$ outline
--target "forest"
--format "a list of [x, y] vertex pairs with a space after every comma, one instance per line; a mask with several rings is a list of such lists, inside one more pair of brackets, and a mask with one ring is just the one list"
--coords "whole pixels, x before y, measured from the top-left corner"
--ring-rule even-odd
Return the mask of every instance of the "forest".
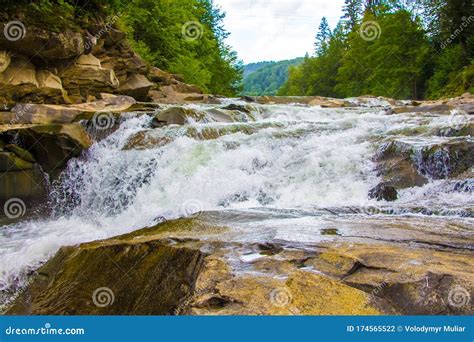
[[243, 88], [242, 95], [249, 96], [272, 95], [276, 95], [277, 92], [287, 80], [290, 66], [294, 66], [298, 65], [303, 61], [302, 57], [294, 59], [275, 62], [276, 61], [261, 62], [245, 65], [243, 76]]
[[474, 16], [472, 0], [385, 1], [376, 1], [346, 0], [343, 10], [343, 16], [335, 28], [331, 29], [326, 18], [322, 18], [316, 37], [314, 55], [306, 55], [302, 65], [289, 69], [289, 79], [279, 91], [278, 95], [316, 95], [342, 98], [368, 94], [403, 99], [434, 99], [459, 95], [466, 92], [474, 92]]

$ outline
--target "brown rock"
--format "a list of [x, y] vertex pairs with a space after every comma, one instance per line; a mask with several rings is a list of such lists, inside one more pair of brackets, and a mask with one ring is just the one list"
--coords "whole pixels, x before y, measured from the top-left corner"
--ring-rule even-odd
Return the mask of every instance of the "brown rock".
[[5, 51], [0, 51], [0, 73], [3, 73], [8, 67], [11, 61], [10, 55]]
[[149, 81], [146, 77], [140, 74], [134, 74], [129, 77], [125, 83], [120, 86], [117, 90], [119, 93], [130, 96], [138, 100], [145, 101], [148, 99], [148, 93], [154, 84]]

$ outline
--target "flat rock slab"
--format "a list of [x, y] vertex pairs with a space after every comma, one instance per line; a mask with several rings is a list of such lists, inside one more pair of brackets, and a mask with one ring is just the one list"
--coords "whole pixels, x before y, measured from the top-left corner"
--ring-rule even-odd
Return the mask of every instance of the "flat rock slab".
[[[62, 248], [57, 255], [38, 270], [24, 290], [7, 310], [6, 314], [73, 314], [244, 315], [368, 315], [391, 314], [470, 314], [474, 312], [470, 298], [474, 284], [474, 252], [469, 248], [473, 236], [466, 235], [466, 244], [455, 247], [446, 247], [433, 243], [426, 226], [407, 220], [399, 225], [409, 226], [400, 232], [418, 231], [418, 240], [423, 240], [423, 232], [427, 230], [425, 244], [400, 239], [371, 237], [369, 233], [381, 230], [380, 236], [386, 235], [382, 227], [391, 225], [385, 220], [366, 222], [366, 231], [361, 239], [337, 234], [331, 239], [316, 238], [322, 234], [313, 230], [314, 238], [296, 242], [272, 231], [268, 232], [271, 225], [261, 224], [259, 229], [253, 224], [262, 222], [262, 213], [204, 213], [191, 218], [174, 220], [110, 239]], [[448, 240], [458, 234], [446, 232], [444, 238]], [[387, 230], [398, 229], [394, 225]]]

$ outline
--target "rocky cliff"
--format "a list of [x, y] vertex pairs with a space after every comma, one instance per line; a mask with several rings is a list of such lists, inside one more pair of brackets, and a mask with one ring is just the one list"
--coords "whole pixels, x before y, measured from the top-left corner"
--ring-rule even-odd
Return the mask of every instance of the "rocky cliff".
[[5, 110], [18, 102], [26, 103], [73, 104], [101, 99], [101, 93], [107, 93], [128, 95], [143, 101], [153, 99], [161, 102], [206, 101], [207, 97], [196, 87], [185, 84], [181, 75], [173, 75], [146, 64], [132, 49], [124, 33], [115, 28], [116, 16], [104, 18], [98, 21], [88, 22], [79, 27], [75, 24], [59, 32], [54, 32], [31, 21], [20, 13], [16, 13], [5, 19], [4, 34], [0, 35], [0, 102]]
[[4, 28], [0, 38], [0, 202], [4, 203], [12, 198], [20, 198], [28, 206], [34, 206], [43, 211], [49, 186], [57, 177], [69, 159], [78, 155], [92, 143], [84, 127], [79, 121], [97, 119], [98, 113], [107, 114], [100, 128], [108, 128], [112, 114], [131, 109], [139, 101], [167, 103], [206, 102], [213, 98], [203, 94], [198, 87], [184, 83], [182, 76], [169, 73], [147, 64], [131, 47], [125, 34], [116, 28], [117, 16], [105, 16], [87, 20], [72, 20], [63, 22], [60, 29], [49, 27], [45, 22], [20, 11], [10, 13], [2, 13], [0, 17]]

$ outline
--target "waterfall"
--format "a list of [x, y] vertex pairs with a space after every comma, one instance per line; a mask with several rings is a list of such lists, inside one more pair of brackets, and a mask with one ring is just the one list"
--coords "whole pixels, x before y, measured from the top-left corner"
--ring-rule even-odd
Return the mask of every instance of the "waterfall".
[[[325, 208], [327, 216], [338, 212], [349, 215], [366, 214], [379, 207], [378, 214], [407, 215], [437, 215], [445, 218], [468, 216], [473, 206], [472, 186], [456, 186], [455, 182], [442, 179], [432, 179], [425, 186], [401, 190], [397, 202], [387, 203], [368, 199], [368, 191], [382, 180], [377, 174], [374, 158], [381, 144], [389, 139], [404, 142], [409, 138], [411, 146], [418, 149], [455, 138], [433, 136], [430, 132], [438, 131], [449, 124], [444, 116], [388, 115], [382, 107], [366, 107], [338, 109], [284, 105], [253, 105], [250, 115], [243, 115], [237, 122], [218, 122], [212, 119], [212, 110], [223, 105], [190, 105], [186, 108], [204, 112], [203, 120], [190, 122], [184, 126], [167, 126], [153, 129], [151, 125], [153, 113], [130, 114], [113, 133], [98, 141], [79, 158], [70, 161], [59, 182], [53, 185], [50, 196], [53, 209], [52, 217], [3, 227], [0, 237], [0, 289], [23, 285], [28, 271], [33, 270], [50, 257], [62, 246], [110, 237], [152, 225], [164, 220], [187, 216], [199, 211], [250, 210], [280, 210], [303, 214]], [[144, 136], [151, 142], [142, 146], [133, 142]], [[425, 134], [410, 136], [415, 128]], [[238, 101], [228, 100], [228, 104], [244, 105]], [[443, 156], [437, 162], [447, 158]]]

